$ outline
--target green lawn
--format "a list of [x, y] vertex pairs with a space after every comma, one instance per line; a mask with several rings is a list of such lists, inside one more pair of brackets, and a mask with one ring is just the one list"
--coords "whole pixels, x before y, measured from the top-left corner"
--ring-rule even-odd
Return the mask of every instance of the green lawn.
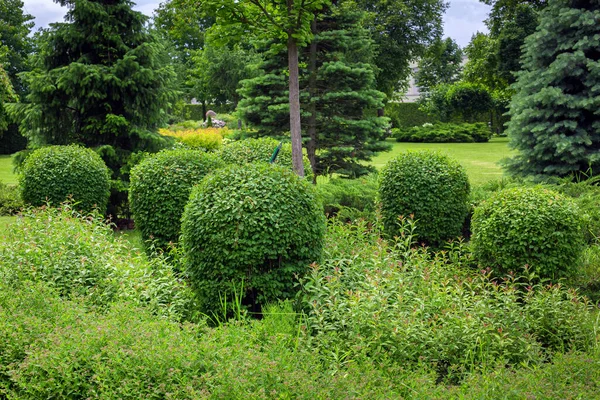
[[0, 155], [0, 182], [12, 185], [17, 184], [17, 176], [13, 173], [12, 156], [8, 155]]
[[408, 151], [429, 150], [440, 151], [458, 160], [465, 168], [472, 184], [477, 185], [493, 180], [501, 178], [503, 173], [498, 163], [501, 159], [511, 156], [512, 152], [507, 146], [508, 142], [508, 138], [493, 138], [487, 143], [400, 143], [393, 141], [389, 142], [393, 145], [392, 151], [380, 154], [370, 163], [379, 169], [384, 166], [387, 162], [401, 153]]

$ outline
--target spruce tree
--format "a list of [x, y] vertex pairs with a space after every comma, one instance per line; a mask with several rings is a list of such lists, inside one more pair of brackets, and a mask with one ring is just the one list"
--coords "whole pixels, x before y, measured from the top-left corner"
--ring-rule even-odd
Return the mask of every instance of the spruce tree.
[[522, 62], [523, 70], [519, 73], [514, 88], [516, 92], [510, 107], [511, 120], [507, 129], [511, 146], [519, 151], [518, 155], [507, 163], [508, 169], [512, 174], [545, 179], [552, 176], [582, 175], [590, 170], [596, 173], [600, 168], [600, 48], [598, 39], [600, 35], [600, 0], [550, 0], [548, 6], [541, 12], [539, 25], [535, 33], [527, 38]]
[[77, 143], [97, 150], [113, 173], [113, 189], [111, 203], [114, 207], [125, 199], [129, 165], [132, 155], [137, 152], [158, 150], [165, 142], [156, 129], [165, 122], [167, 108], [175, 93], [170, 89], [174, 78], [173, 68], [169, 65], [162, 45], [145, 27], [146, 17], [131, 8], [133, 3], [128, 0], [59, 0], [60, 4], [69, 8], [64, 23], [56, 23], [42, 36], [39, 51], [34, 60], [34, 69], [22, 75], [29, 86], [28, 104], [13, 108], [13, 114], [20, 122], [22, 133], [30, 139], [30, 145], [37, 147], [44, 145]]
[[[383, 106], [384, 94], [375, 89], [375, 75], [369, 62], [374, 53], [373, 45], [368, 33], [361, 25], [362, 12], [345, 6], [344, 2], [337, 2], [318, 15], [312, 23], [313, 39], [310, 44], [301, 50], [301, 60], [304, 67], [300, 72], [303, 135], [314, 176], [334, 172], [350, 177], [361, 176], [370, 170], [359, 162], [369, 160], [374, 153], [387, 148], [382, 142], [385, 132], [386, 119], [378, 118], [373, 111]], [[263, 72], [255, 78], [243, 82], [240, 91], [243, 97], [238, 108], [245, 119], [258, 131], [256, 136], [284, 137], [289, 127], [285, 117], [289, 112], [284, 74], [285, 64], [284, 48], [273, 43], [264, 54], [260, 68]]]

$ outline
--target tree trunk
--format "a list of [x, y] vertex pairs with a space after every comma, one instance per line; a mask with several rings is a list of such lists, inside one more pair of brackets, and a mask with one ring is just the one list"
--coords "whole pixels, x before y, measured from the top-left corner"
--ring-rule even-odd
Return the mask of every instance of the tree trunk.
[[384, 117], [385, 115], [385, 109], [383, 108], [379, 108], [381, 109], [377, 109], [377, 116], [380, 117]]
[[311, 29], [313, 36], [310, 46], [309, 63], [309, 95], [310, 99], [309, 108], [310, 113], [308, 130], [309, 140], [307, 144], [307, 153], [313, 174], [313, 184], [316, 184], [317, 174], [316, 156], [317, 140], [317, 134], [316, 130], [317, 116], [316, 103], [312, 100], [316, 95], [317, 75], [317, 42], [314, 37], [317, 33], [317, 19], [316, 16], [311, 23]]
[[290, 118], [290, 126], [292, 146], [292, 157], [293, 169], [299, 176], [304, 177], [304, 170], [302, 148], [301, 126], [300, 113], [299, 70], [298, 63], [298, 46], [295, 38], [293, 38], [290, 31], [288, 34], [288, 50], [289, 72], [289, 96]]

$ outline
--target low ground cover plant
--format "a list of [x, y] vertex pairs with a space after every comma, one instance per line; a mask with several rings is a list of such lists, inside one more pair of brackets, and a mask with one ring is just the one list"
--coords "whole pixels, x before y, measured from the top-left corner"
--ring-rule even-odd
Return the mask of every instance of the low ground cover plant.
[[160, 129], [159, 132], [161, 135], [174, 138], [177, 142], [182, 144], [186, 147], [197, 150], [200, 149], [207, 151], [216, 151], [222, 146], [224, 137], [228, 134], [227, 128], [207, 127], [209, 128], [185, 129], [176, 129], [172, 128], [166, 129]]
[[260, 306], [269, 302], [294, 296], [296, 277], [305, 273], [309, 264], [319, 260], [325, 228], [325, 218], [320, 205], [316, 200], [316, 191], [312, 185], [288, 169], [283, 167], [261, 163], [228, 167], [206, 177], [192, 192], [182, 218], [182, 246], [190, 279], [198, 294], [203, 312], [210, 315], [218, 312], [224, 299], [230, 302], [237, 296], [254, 311], [260, 311]]
[[487, 124], [483, 123], [426, 123], [420, 126], [397, 128], [392, 129], [392, 136], [399, 142], [414, 142], [437, 143], [464, 142], [462, 143], [481, 142], [488, 142], [492, 135], [491, 131]]
[[90, 149], [75, 145], [67, 146], [53, 146], [43, 147], [31, 153], [27, 158], [21, 168], [20, 185], [22, 198], [25, 203], [38, 207], [49, 203], [56, 206], [68, 199], [74, 202], [75, 207], [84, 212], [89, 212], [97, 208], [101, 213], [106, 210], [110, 192], [110, 173], [104, 162], [97, 153]]
[[192, 293], [184, 282], [174, 274], [170, 266], [160, 259], [149, 261], [141, 254], [132, 254], [127, 244], [113, 235], [113, 231], [98, 214], [81, 215], [66, 203], [61, 209], [49, 208], [27, 210], [21, 217], [16, 219], [4, 233], [0, 245], [0, 275], [3, 284], [18, 288], [26, 282], [44, 282], [58, 294], [66, 298], [74, 296], [79, 297], [90, 307], [106, 308], [116, 301], [125, 301], [145, 307], [154, 313], [178, 320], [187, 318], [194, 310]]
[[555, 280], [573, 275], [579, 263], [584, 246], [584, 238], [582, 228], [582, 221], [579, 210], [574, 201], [556, 192], [543, 187], [504, 189], [480, 204], [475, 210], [472, 220], [472, 245], [474, 254], [481, 265], [491, 267], [500, 275], [513, 271], [521, 273], [526, 269], [541, 278]]
[[335, 177], [324, 183], [317, 185], [319, 196], [323, 204], [325, 214], [329, 217], [337, 217], [343, 220], [349, 221], [353, 221], [360, 218], [371, 220], [375, 220], [376, 202], [378, 183], [378, 178], [376, 174], [372, 174], [355, 179], [345, 179]]
[[9, 186], [1, 182], [0, 183], [0, 216], [8, 216], [17, 214], [21, 209], [24, 205], [23, 201], [21, 198], [19, 187], [15, 186]]
[[418, 221], [416, 233], [418, 240], [437, 247], [446, 241], [460, 236], [468, 209], [467, 201], [470, 189], [468, 178], [464, 169], [459, 163], [440, 153], [422, 151], [405, 153], [392, 160], [385, 166], [380, 175], [379, 186], [379, 200], [381, 204], [381, 214], [386, 233], [391, 239], [400, 233], [398, 218], [411, 216]]
[[193, 150], [168, 150], [148, 157], [132, 169], [129, 193], [129, 202], [137, 227], [141, 231], [143, 240], [147, 242], [147, 249], [156, 246], [161, 249], [167, 249], [170, 244], [178, 243], [181, 225], [180, 221], [186, 204], [193, 186], [199, 183], [205, 175], [225, 165], [216, 155]]

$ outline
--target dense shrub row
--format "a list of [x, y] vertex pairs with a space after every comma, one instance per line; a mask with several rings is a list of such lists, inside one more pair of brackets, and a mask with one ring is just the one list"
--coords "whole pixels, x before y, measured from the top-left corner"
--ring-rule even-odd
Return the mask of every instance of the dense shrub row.
[[487, 142], [491, 138], [492, 133], [489, 127], [484, 123], [437, 123], [435, 124], [426, 124], [419, 126], [392, 129], [392, 136], [399, 142], [425, 142], [429, 143], [448, 142], [461, 142], [465, 143], [476, 142]]
[[433, 123], [438, 122], [436, 118], [430, 116], [419, 108], [419, 103], [402, 103], [388, 102], [385, 107], [385, 115], [390, 118], [393, 128], [404, 128], [416, 126], [420, 126], [426, 123]]

